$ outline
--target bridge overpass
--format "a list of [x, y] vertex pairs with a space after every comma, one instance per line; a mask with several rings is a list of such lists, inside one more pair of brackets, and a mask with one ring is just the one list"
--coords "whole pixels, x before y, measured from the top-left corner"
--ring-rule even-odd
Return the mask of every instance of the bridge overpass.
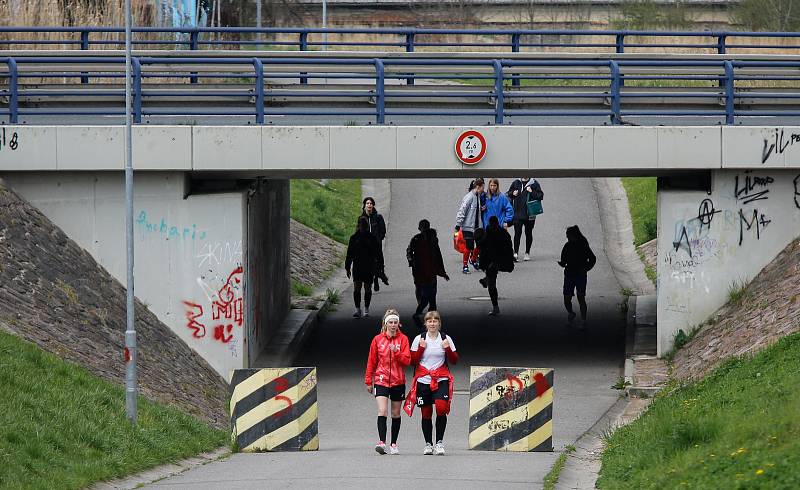
[[[356, 177], [573, 176], [659, 175], [658, 353], [668, 352], [677, 329], [690, 330], [725, 301], [730, 284], [753, 276], [800, 231], [800, 57], [781, 55], [549, 55], [522, 53], [336, 53], [184, 52], [136, 52], [135, 57], [134, 142], [137, 296], [226, 377], [232, 368], [249, 366], [273, 335], [289, 308], [288, 251], [288, 178]], [[7, 182], [51, 218], [124, 284], [122, 175], [123, 163], [121, 58], [118, 52], [10, 52], [0, 60], [0, 77], [5, 79], [0, 107], [0, 171]], [[454, 149], [457, 136], [467, 129], [481, 132], [486, 142], [485, 158], [475, 166], [460, 163]], [[242, 331], [229, 342], [221, 342], [197, 320], [223, 316]]]

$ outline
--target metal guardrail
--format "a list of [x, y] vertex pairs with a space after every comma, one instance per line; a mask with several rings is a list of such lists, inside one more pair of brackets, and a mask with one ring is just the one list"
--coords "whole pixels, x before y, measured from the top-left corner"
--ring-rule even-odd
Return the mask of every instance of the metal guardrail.
[[[703, 116], [724, 118], [724, 124], [733, 124], [742, 116], [800, 116], [800, 61], [772, 60], [689, 60], [596, 59], [592, 60], [472, 58], [464, 59], [331, 57], [317, 58], [305, 56], [261, 57], [220, 56], [190, 57], [173, 55], [168, 57], [140, 56], [133, 57], [133, 118], [138, 124], [146, 117], [171, 116], [251, 116], [258, 125], [270, 116], [372, 116], [376, 124], [385, 124], [391, 116], [488, 116], [501, 125], [510, 117], [607, 116], [612, 124], [621, 124], [626, 116]], [[120, 56], [78, 56], [32, 57], [0, 57], [0, 80], [8, 81], [0, 92], [6, 103], [0, 105], [0, 115], [7, 116], [10, 123], [18, 123], [21, 116], [124, 116], [124, 93], [120, 84], [107, 82], [124, 77], [124, 58]], [[420, 80], [463, 82], [455, 84], [429, 83], [408, 86], [402, 82]], [[325, 79], [326, 84], [300, 83], [304, 80]]]
[[[725, 54], [732, 50], [761, 53], [777, 50], [800, 50], [800, 32], [676, 31], [596, 30], [547, 30], [501, 29], [488, 30], [393, 28], [386, 29], [312, 28], [260, 28], [226, 27], [190, 28], [139, 27], [133, 28], [134, 38], [131, 44], [140, 48], [172, 46], [177, 49], [199, 50], [204, 49], [237, 48], [266, 45], [302, 51], [331, 48], [357, 48], [378, 49], [395, 48], [411, 52], [419, 48], [479, 48], [483, 50], [499, 48], [518, 53], [531, 48], [598, 49], [608, 52], [624, 53], [631, 49], [678, 50], [682, 49], [705, 50], [719, 54]], [[12, 46], [39, 45], [65, 46], [71, 49], [89, 50], [94, 47], [119, 48], [124, 44], [123, 27], [0, 27], [0, 35], [6, 34], [9, 39], [0, 39], [0, 45], [10, 50]], [[13, 34], [60, 35], [65, 37], [54, 39], [34, 39], [14, 38]], [[764, 44], [763, 41], [793, 39], [794, 44]], [[364, 35], [383, 37], [387, 39], [369, 41], [355, 38]], [[328, 33], [340, 37], [352, 35], [353, 39], [328, 40]], [[458, 36], [471, 38], [464, 41], [443, 40], [448, 36]], [[574, 37], [587, 37], [597, 41], [576, 43]], [[102, 36], [118, 35], [119, 39], [98, 39]], [[684, 39], [688, 42], [673, 42], [671, 38]], [[259, 36], [272, 36], [276, 39], [258, 39]], [[297, 38], [292, 40], [277, 39], [281, 36]], [[655, 38], [655, 42], [647, 42], [641, 38]], [[734, 43], [730, 39], [742, 39]]]

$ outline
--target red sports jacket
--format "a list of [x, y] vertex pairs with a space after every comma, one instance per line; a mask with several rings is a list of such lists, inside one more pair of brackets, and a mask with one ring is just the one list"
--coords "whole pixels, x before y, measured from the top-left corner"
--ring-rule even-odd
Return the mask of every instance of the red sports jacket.
[[[411, 361], [410, 346], [407, 336], [399, 331], [394, 337], [390, 337], [385, 333], [381, 333], [375, 336], [371, 343], [365, 375], [365, 384], [371, 385], [373, 384], [390, 387], [405, 384], [405, 367], [409, 365]], [[393, 351], [390, 348], [393, 344], [399, 350]]]

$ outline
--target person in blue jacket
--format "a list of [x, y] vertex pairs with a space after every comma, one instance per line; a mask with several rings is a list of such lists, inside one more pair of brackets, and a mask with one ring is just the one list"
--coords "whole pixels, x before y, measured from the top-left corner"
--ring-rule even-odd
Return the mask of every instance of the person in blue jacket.
[[499, 180], [495, 178], [489, 179], [488, 191], [486, 195], [485, 209], [482, 214], [482, 222], [487, 229], [489, 221], [492, 216], [496, 216], [501, 226], [507, 230], [512, 223], [514, 218], [514, 209], [506, 195], [500, 191], [500, 185]]

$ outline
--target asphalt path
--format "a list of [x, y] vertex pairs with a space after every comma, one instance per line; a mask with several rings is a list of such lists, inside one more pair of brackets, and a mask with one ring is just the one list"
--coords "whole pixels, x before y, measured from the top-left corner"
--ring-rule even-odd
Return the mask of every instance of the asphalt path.
[[[320, 448], [319, 452], [238, 454], [153, 484], [151, 488], [318, 488], [324, 486], [339, 488], [406, 488], [410, 485], [434, 485], [438, 488], [484, 488], [497, 484], [512, 488], [539, 488], [560, 452], [594, 424], [617, 399], [620, 392], [611, 388], [622, 373], [624, 349], [624, 319], [619, 308], [621, 293], [603, 251], [602, 231], [594, 192], [589, 179], [540, 179], [545, 192], [544, 213], [536, 222], [531, 262], [519, 262], [512, 274], [501, 273], [498, 282], [501, 316], [487, 317], [490, 304], [486, 290], [478, 284], [480, 273], [461, 274], [460, 256], [452, 248], [452, 232], [457, 206], [467, 187], [467, 179], [409, 180], [392, 181], [392, 205], [385, 254], [390, 285], [373, 296], [370, 318], [352, 319], [352, 289], [344, 292], [338, 309], [324, 318], [295, 365], [318, 367], [319, 427]], [[423, 456], [419, 409], [411, 419], [404, 414], [399, 442], [400, 456], [380, 456], [372, 449], [377, 439], [375, 401], [364, 389], [363, 376], [370, 340], [378, 331], [384, 309], [395, 306], [401, 313], [404, 332], [412, 339], [418, 332], [411, 319], [415, 304], [413, 282], [404, 252], [421, 218], [427, 218], [438, 231], [450, 282], [440, 281], [438, 301], [445, 330], [453, 339], [462, 360], [453, 368], [456, 388], [445, 440], [447, 453], [445, 457]], [[470, 365], [544, 367], [555, 369], [553, 424], [555, 451], [550, 454], [468, 451], [469, 369]], [[599, 261], [588, 277], [589, 327], [582, 332], [567, 326], [561, 293], [563, 271], [556, 263], [565, 240], [565, 227], [577, 223], [591, 243]], [[505, 190], [511, 181], [503, 179], [500, 184]]]

